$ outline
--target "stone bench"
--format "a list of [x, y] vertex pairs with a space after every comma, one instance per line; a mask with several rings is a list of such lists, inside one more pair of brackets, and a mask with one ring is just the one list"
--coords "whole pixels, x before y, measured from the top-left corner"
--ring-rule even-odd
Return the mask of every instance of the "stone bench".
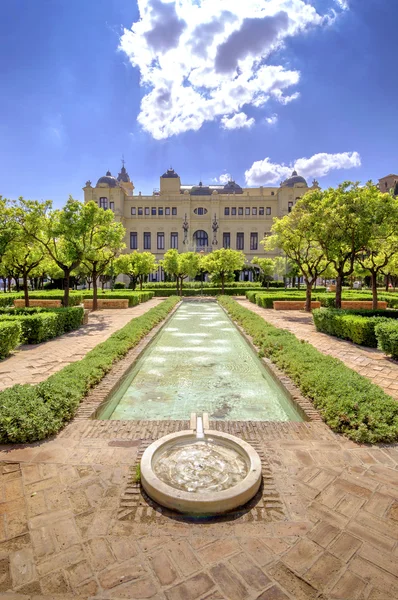
[[[273, 308], [276, 310], [305, 310], [305, 301], [299, 301], [273, 301]], [[311, 301], [311, 309], [320, 308], [322, 304], [318, 301]]]
[[[372, 301], [342, 301], [341, 304], [341, 308], [344, 309], [372, 309]], [[378, 309], [387, 309], [387, 302], [385, 301], [378, 301]]]
[[[60, 308], [62, 305], [61, 300], [53, 299], [29, 299], [29, 306], [32, 307], [55, 308]], [[14, 299], [14, 307], [19, 308], [25, 308], [25, 299]]]
[[[104, 299], [100, 298], [102, 299], [98, 299], [98, 309], [128, 309], [128, 299]], [[92, 310], [93, 306], [93, 299], [84, 299], [84, 308]]]

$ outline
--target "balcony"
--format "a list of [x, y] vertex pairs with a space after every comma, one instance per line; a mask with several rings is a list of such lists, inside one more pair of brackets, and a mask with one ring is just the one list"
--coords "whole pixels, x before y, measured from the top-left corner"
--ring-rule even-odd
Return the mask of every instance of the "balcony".
[[192, 245], [188, 245], [187, 250], [188, 251], [192, 252], [196, 252], [206, 254], [212, 252], [213, 248], [213, 246], [205, 246], [194, 244]]

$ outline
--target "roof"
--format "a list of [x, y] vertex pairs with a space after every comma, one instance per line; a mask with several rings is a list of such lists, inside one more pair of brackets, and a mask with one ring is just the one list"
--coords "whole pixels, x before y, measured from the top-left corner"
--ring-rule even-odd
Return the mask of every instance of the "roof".
[[281, 187], [294, 187], [294, 185], [299, 184], [303, 184], [307, 186], [307, 183], [305, 179], [297, 174], [297, 171], [294, 170], [291, 177], [287, 179], [281, 183]]
[[165, 178], [178, 178], [179, 176], [171, 167], [160, 177]]
[[106, 184], [110, 187], [116, 187], [118, 186], [118, 182], [115, 177], [112, 176], [110, 171], [107, 171], [106, 175], [99, 178], [97, 182], [97, 186], [100, 184]]
[[218, 184], [214, 185], [204, 185], [200, 181], [198, 185], [183, 185], [179, 187], [182, 194], [187, 190], [189, 191], [191, 195], [199, 195], [197, 196], [211, 195], [215, 190], [220, 194], [243, 194], [243, 189], [237, 184], [233, 181], [229, 181], [227, 184], [223, 185]]

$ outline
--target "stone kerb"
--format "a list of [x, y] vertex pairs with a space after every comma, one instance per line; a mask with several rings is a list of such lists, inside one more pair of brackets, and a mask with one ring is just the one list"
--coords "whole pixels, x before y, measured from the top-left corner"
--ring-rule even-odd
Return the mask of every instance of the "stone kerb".
[[[305, 310], [305, 301], [273, 301], [273, 308], [276, 310]], [[311, 301], [311, 309], [320, 308], [322, 304], [318, 301]]]
[[[128, 299], [98, 299], [98, 309], [128, 309]], [[83, 305], [85, 309], [93, 309], [93, 299], [84, 299]]]
[[[53, 299], [30, 299], [29, 303], [30, 307], [56, 308], [61, 307], [61, 300]], [[25, 299], [14, 299], [14, 308], [25, 308]]]

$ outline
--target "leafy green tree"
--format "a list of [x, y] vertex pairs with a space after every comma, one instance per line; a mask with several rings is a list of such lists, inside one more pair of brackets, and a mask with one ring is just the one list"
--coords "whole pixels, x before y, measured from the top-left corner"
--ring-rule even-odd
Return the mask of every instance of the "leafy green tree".
[[91, 276], [93, 283], [93, 311], [97, 310], [98, 306], [98, 295], [97, 284], [99, 276], [103, 276], [110, 263], [125, 246], [123, 241], [125, 234], [125, 230], [122, 223], [115, 221], [113, 211], [100, 208], [95, 202], [91, 201], [85, 205], [85, 231], [86, 237], [83, 257], [82, 262]]
[[254, 257], [251, 262], [251, 264], [258, 268], [260, 272], [260, 277], [263, 287], [266, 283], [269, 288], [269, 283], [273, 276], [275, 268], [275, 264], [273, 259], [269, 258], [264, 258]]
[[182, 295], [183, 281], [188, 277], [194, 278], [202, 267], [203, 263], [202, 262], [201, 257], [198, 253], [192, 252], [178, 253], [177, 249], [169, 249], [164, 255], [161, 265], [166, 273], [175, 277], [176, 279], [177, 294]]
[[7, 250], [3, 258], [5, 265], [21, 274], [23, 281], [23, 286], [25, 306], [29, 308], [29, 302], [28, 279], [31, 274], [40, 264], [43, 260], [45, 255], [44, 247], [32, 238], [26, 238], [21, 228], [17, 234], [7, 246]]
[[204, 264], [206, 269], [210, 274], [219, 276], [221, 280], [222, 294], [224, 294], [225, 282], [226, 278], [235, 272], [243, 269], [245, 262], [245, 256], [243, 252], [234, 250], [221, 248], [210, 253], [203, 258]]
[[305, 310], [310, 313], [311, 307], [312, 288], [317, 279], [326, 268], [328, 264], [322, 247], [314, 236], [314, 231], [313, 214], [307, 210], [305, 195], [301, 200], [298, 201], [291, 213], [279, 219], [275, 219], [271, 229], [272, 235], [266, 238], [262, 243], [267, 250], [282, 250], [287, 257], [296, 265], [303, 276], [306, 286], [306, 299]]
[[0, 196], [0, 263], [4, 256], [11, 241], [17, 233], [17, 228], [15, 218], [15, 213], [11, 206], [9, 201], [5, 199]]
[[155, 255], [149, 252], [145, 252], [133, 251], [132, 253], [120, 255], [114, 262], [115, 273], [120, 274], [125, 274], [129, 276], [132, 289], [135, 289], [138, 282], [140, 284], [140, 288], [142, 291], [142, 286], [145, 279], [152, 273], [156, 271], [158, 267]]
[[398, 233], [397, 229], [398, 219], [398, 199], [387, 193], [382, 194], [375, 189], [374, 193], [368, 195], [366, 204], [363, 208], [364, 213], [363, 218], [368, 226], [368, 233], [366, 243], [358, 254], [357, 259], [359, 265], [370, 274], [371, 278], [372, 296], [372, 306], [376, 310], [378, 300], [377, 283], [377, 279], [392, 259], [395, 258], [398, 252]]

